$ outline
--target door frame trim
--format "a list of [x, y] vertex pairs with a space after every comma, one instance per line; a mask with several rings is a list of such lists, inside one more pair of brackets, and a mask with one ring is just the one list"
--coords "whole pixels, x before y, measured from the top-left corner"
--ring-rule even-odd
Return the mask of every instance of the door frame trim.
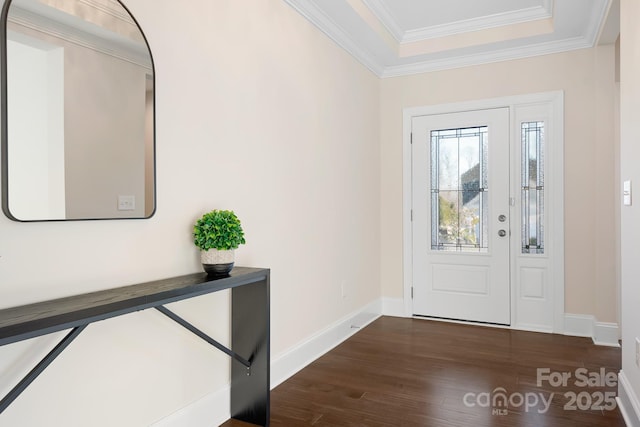
[[559, 91], [547, 92], [424, 106], [408, 107], [403, 109], [403, 248], [403, 267], [404, 313], [406, 317], [413, 317], [412, 291], [413, 272], [412, 257], [412, 222], [411, 218], [412, 202], [412, 164], [411, 133], [413, 117], [506, 107], [510, 109], [511, 118], [517, 106], [546, 103], [552, 106], [552, 125], [550, 130], [554, 143], [547, 147], [549, 158], [554, 159], [548, 164], [550, 168], [548, 175], [554, 177], [554, 186], [548, 190], [552, 208], [548, 215], [554, 232], [547, 235], [547, 241], [551, 243], [554, 255], [551, 261], [551, 276], [550, 281], [553, 285], [553, 323], [552, 330], [545, 330], [524, 326], [518, 326], [515, 296], [515, 283], [513, 270], [511, 274], [511, 328], [558, 333], [564, 333], [564, 293], [565, 289], [564, 276], [564, 91]]

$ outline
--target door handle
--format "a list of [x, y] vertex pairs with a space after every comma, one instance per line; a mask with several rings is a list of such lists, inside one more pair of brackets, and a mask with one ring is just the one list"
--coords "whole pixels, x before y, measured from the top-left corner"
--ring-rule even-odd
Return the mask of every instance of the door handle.
[[507, 236], [506, 235], [506, 231], [502, 229], [498, 231], [498, 235], [501, 237]]

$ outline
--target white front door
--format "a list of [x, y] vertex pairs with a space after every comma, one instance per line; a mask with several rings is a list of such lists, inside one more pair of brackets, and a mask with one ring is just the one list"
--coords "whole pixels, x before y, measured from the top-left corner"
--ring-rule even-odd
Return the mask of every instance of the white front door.
[[510, 202], [509, 107], [483, 110], [412, 117], [412, 218], [413, 315], [510, 325], [511, 320], [510, 307]]

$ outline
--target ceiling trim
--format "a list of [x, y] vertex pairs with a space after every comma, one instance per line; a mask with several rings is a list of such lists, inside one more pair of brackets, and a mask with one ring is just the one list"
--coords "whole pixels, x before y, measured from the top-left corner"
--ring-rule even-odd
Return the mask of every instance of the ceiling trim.
[[468, 32], [485, 30], [492, 28], [551, 18], [553, 14], [541, 6], [517, 11], [507, 12], [482, 17], [459, 21], [433, 27], [407, 31], [404, 36], [402, 42], [404, 43], [454, 35]]
[[370, 10], [395, 39], [399, 43], [401, 43], [404, 37], [405, 33], [391, 13], [384, 4], [384, 3], [379, 0], [361, 0]]
[[596, 39], [597, 44], [614, 44], [619, 36], [620, 22], [620, 0], [613, 0], [610, 1], [606, 11], [606, 17], [605, 21], [601, 27], [598, 35]]
[[[108, 40], [43, 16], [21, 8], [15, 5], [11, 7], [11, 15], [7, 20], [13, 24], [24, 27], [36, 32], [90, 49], [115, 58], [129, 62], [147, 69], [152, 70], [152, 65], [149, 58], [146, 44], [136, 45], [136, 48], [119, 43], [117, 43], [113, 40]], [[8, 31], [12, 31], [10, 27]]]
[[283, 0], [299, 13], [313, 24], [326, 35], [360, 62], [367, 68], [379, 77], [383, 74], [384, 68], [370, 53], [364, 50], [357, 45], [348, 34], [344, 31], [314, 3], [309, 0]]
[[502, 26], [552, 18], [553, 0], [543, 0], [543, 4], [539, 6], [480, 17], [429, 27], [403, 31], [400, 26], [381, 0], [362, 0], [399, 43], [408, 43], [430, 39], [449, 36], [467, 32], [478, 31]]
[[541, 43], [524, 47], [517, 47], [481, 53], [442, 59], [425, 61], [403, 65], [386, 67], [384, 71], [380, 76], [382, 78], [394, 77], [463, 67], [503, 61], [520, 59], [537, 56], [564, 52], [574, 50], [592, 47], [594, 45], [585, 37], [576, 37], [574, 38], [555, 42]]
[[100, 11], [122, 21], [126, 22], [133, 25], [137, 27], [136, 23], [119, 2], [115, 0], [108, 0], [102, 2], [95, 0], [78, 0], [87, 6]]
[[610, 10], [613, 4], [614, 0], [607, 0], [602, 2], [600, 10], [598, 10], [596, 14], [592, 15], [592, 19], [587, 30], [586, 37], [590, 40], [591, 47], [595, 46], [597, 42], [599, 37], [607, 23], [607, 17]]
[[[382, 63], [370, 52], [360, 47], [347, 32], [343, 30], [311, 0], [283, 0], [362, 64], [380, 78], [394, 77], [469, 66], [563, 52], [573, 50], [593, 47], [601, 30], [601, 24], [604, 20], [611, 0], [604, 1], [601, 8], [594, 13], [588, 28], [582, 36], [556, 41], [504, 49], [448, 58], [424, 61], [401, 65], [386, 65]], [[553, 0], [544, 0], [546, 5], [552, 6]], [[374, 0], [361, 0], [368, 5]], [[388, 28], [391, 34], [395, 37], [393, 28]]]

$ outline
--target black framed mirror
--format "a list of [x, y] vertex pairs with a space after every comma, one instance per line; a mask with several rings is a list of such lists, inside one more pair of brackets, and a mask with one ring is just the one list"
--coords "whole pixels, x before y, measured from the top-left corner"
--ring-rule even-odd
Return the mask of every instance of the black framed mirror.
[[2, 210], [11, 220], [28, 221], [148, 218], [155, 212], [155, 83], [153, 59], [144, 33], [127, 8], [119, 0], [4, 0], [0, 24], [1, 68], [1, 112]]

